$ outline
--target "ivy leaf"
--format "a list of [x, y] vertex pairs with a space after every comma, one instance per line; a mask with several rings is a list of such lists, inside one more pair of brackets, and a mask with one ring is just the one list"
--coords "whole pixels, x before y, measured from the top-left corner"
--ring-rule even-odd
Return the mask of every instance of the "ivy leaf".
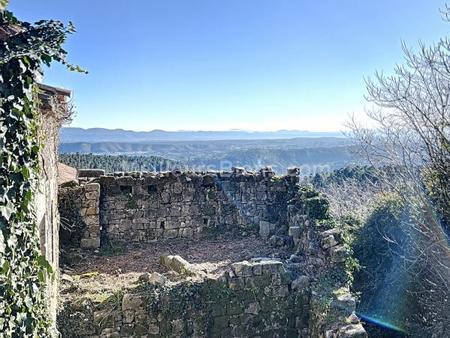
[[39, 256], [38, 256], [36, 260], [38, 265], [46, 270], [49, 274], [53, 273], [53, 270], [50, 264], [45, 257], [46, 256], [41, 255]]
[[2, 10], [6, 8], [9, 2], [9, 0], [0, 0], [0, 9], [2, 9]]
[[0, 271], [1, 274], [3, 275], [7, 275], [9, 271], [10, 267], [10, 265], [9, 261], [5, 261]]
[[40, 283], [45, 283], [46, 277], [45, 279], [45, 274], [43, 270], [40, 270], [38, 273], [38, 279]]
[[[67, 37], [74, 29], [72, 23], [66, 28], [60, 21], [44, 20], [35, 24], [19, 21], [10, 11], [4, 10], [9, 0], [0, 0], [0, 25], [18, 25], [21, 29], [20, 34], [9, 39], [0, 50], [0, 81], [1, 85], [0, 110], [0, 169], [2, 173], [0, 180], [0, 310], [0, 337], [48, 337], [49, 320], [46, 314], [43, 298], [44, 286], [49, 273], [54, 278], [52, 267], [44, 256], [40, 255], [36, 216], [31, 204], [36, 188], [32, 182], [39, 173], [39, 164], [38, 157], [40, 149], [38, 134], [37, 104], [34, 100], [34, 89], [42, 64], [50, 65], [53, 59], [67, 66], [65, 59], [67, 53], [62, 47]], [[73, 66], [74, 70], [81, 72], [82, 68]]]
[[50, 66], [51, 60], [52, 62], [52, 57], [50, 55], [46, 54], [42, 54], [41, 57], [42, 62], [48, 66]]
[[30, 170], [28, 168], [24, 166], [24, 168], [23, 166], [21, 172], [24, 179], [27, 180], [30, 178]]

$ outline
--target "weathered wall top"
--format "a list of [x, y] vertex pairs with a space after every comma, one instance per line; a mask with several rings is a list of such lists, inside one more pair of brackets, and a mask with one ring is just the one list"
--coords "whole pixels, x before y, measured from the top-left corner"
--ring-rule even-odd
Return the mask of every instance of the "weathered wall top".
[[[107, 175], [101, 170], [86, 169], [78, 171], [79, 189], [86, 191], [94, 191], [89, 186], [93, 184], [100, 184], [99, 195], [93, 198], [93, 192], [77, 194], [83, 206], [79, 211], [80, 219], [86, 223], [82, 242], [88, 247], [96, 248], [100, 243], [100, 232], [104, 243], [125, 241], [139, 243], [157, 240], [162, 238], [193, 237], [208, 229], [222, 230], [253, 228], [263, 227], [261, 233], [268, 236], [282, 229], [287, 232], [288, 201], [298, 194], [298, 169], [290, 169], [287, 176], [276, 176], [270, 168], [264, 168], [257, 172], [248, 172], [241, 168], [233, 168], [232, 172], [186, 172], [176, 171], [156, 173], [142, 172], [116, 173]], [[61, 188], [61, 201], [67, 200], [66, 195], [75, 188]], [[64, 208], [67, 203], [60, 203], [63, 215], [69, 214]], [[93, 217], [98, 217], [97, 225], [93, 224]]]
[[219, 178], [244, 177], [266, 178], [277, 177], [296, 177], [300, 175], [300, 171], [299, 168], [289, 168], [285, 176], [276, 176], [271, 167], [266, 167], [256, 171], [248, 171], [244, 168], [240, 167], [234, 167], [229, 171], [217, 171], [213, 170], [209, 171], [186, 171], [176, 170], [160, 172], [135, 171], [129, 172], [118, 172], [105, 174], [105, 171], [100, 169], [78, 169], [78, 177], [93, 178], [102, 176], [113, 177], [131, 177], [135, 178], [156, 177], [174, 177], [185, 176], [190, 177], [211, 176]]

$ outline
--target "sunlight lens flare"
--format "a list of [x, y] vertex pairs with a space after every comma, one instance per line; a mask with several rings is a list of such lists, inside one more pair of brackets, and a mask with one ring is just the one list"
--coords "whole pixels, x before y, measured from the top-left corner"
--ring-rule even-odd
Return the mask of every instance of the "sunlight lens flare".
[[358, 314], [358, 315], [362, 320], [380, 327], [396, 331], [400, 333], [406, 333], [405, 329], [404, 329], [389, 322], [383, 319], [379, 318], [373, 317], [359, 313]]

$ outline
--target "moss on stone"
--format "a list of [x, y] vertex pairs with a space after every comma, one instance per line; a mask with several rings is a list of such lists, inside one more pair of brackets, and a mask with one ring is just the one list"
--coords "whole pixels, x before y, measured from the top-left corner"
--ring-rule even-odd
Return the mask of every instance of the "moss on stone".
[[309, 198], [305, 200], [305, 204], [307, 209], [308, 216], [312, 219], [317, 220], [323, 220], [329, 218], [329, 203], [327, 199], [319, 196]]

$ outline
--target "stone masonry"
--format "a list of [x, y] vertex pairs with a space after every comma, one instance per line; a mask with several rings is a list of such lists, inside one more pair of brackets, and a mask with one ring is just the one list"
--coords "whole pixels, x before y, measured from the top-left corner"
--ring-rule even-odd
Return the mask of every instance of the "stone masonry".
[[[194, 278], [178, 282], [166, 281], [163, 276], [156, 273], [136, 288], [128, 290], [115, 301], [118, 307], [112, 310], [106, 302], [99, 304], [87, 299], [82, 306], [71, 304], [60, 316], [63, 337], [220, 337], [307, 337], [308, 327], [309, 285], [305, 284], [294, 291], [291, 290], [292, 279], [281, 262], [269, 260], [250, 262], [241, 262], [233, 264], [229, 270], [217, 277]], [[78, 325], [81, 321], [86, 325]]]
[[64, 225], [61, 230], [61, 242], [63, 246], [70, 247], [79, 247], [89, 249], [94, 249], [100, 247], [99, 205], [100, 201], [100, 185], [97, 183], [87, 183], [83, 185], [70, 185], [60, 187], [59, 194], [59, 207], [62, 220]]
[[[82, 231], [80, 245], [86, 248], [94, 248], [99, 245], [98, 234], [101, 230], [104, 241], [142, 243], [179, 237], [193, 237], [205, 230], [224, 231], [232, 230], [243, 231], [249, 228], [260, 228], [261, 236], [266, 237], [278, 231], [287, 233], [288, 203], [298, 192], [298, 177], [296, 172], [277, 178], [269, 167], [256, 173], [249, 173], [235, 167], [233, 172], [194, 173], [190, 172], [138, 173], [117, 173], [113, 175], [103, 175], [97, 171], [83, 171], [78, 189], [87, 191], [94, 185], [99, 186], [100, 192], [98, 203], [94, 201], [95, 193], [78, 194], [80, 202], [76, 205], [71, 205], [68, 212], [66, 204], [60, 203], [60, 213], [68, 215], [76, 208], [86, 226]], [[75, 187], [61, 189], [61, 201], [64, 201], [69, 190]], [[86, 178], [87, 172], [98, 177]], [[99, 210], [99, 222], [94, 224]]]
[[[178, 256], [163, 257], [164, 263], [181, 277], [174, 278], [170, 273], [162, 275], [158, 273], [142, 274], [139, 285], [130, 287], [100, 301], [98, 297], [81, 296], [75, 301], [66, 302], [58, 317], [59, 327], [63, 337], [105, 338], [134, 337], [286, 337], [368, 338], [365, 332], [354, 312], [356, 303], [348, 292], [335, 293], [330, 299], [332, 322], [326, 327], [322, 328], [324, 311], [315, 293], [313, 280], [305, 275], [299, 275], [288, 264], [272, 259], [255, 259], [232, 264], [230, 268], [218, 275], [212, 276], [193, 270], [189, 263]], [[72, 284], [69, 288], [76, 289], [76, 285]]]
[[[98, 235], [101, 234], [101, 243], [115, 242], [144, 243], [197, 236], [206, 231], [237, 231], [242, 237], [247, 231], [259, 230], [260, 236], [267, 239], [267, 245], [290, 248], [290, 259], [277, 260], [265, 258], [255, 258], [250, 261], [236, 262], [219, 275], [210, 275], [202, 271], [195, 271], [189, 263], [179, 256], [162, 256], [161, 263], [173, 271], [162, 276], [156, 272], [139, 277], [140, 282], [105, 300], [95, 296], [77, 296], [66, 301], [58, 318], [63, 337], [289, 337], [366, 338], [367, 334], [354, 313], [356, 302], [349, 290], [348, 276], [344, 266], [350, 255], [341, 232], [329, 217], [327, 200], [314, 191], [298, 184], [298, 170], [289, 170], [287, 176], [277, 177], [268, 167], [253, 174], [235, 167], [232, 172], [195, 173], [191, 172], [139, 173], [119, 173], [105, 176], [102, 171], [81, 172], [77, 183], [65, 188], [78, 194], [78, 202], [69, 207], [60, 203], [61, 214], [70, 209], [83, 220], [82, 230], [71, 232], [78, 235], [80, 246], [92, 248], [99, 246]], [[78, 290], [77, 285], [70, 285], [69, 290]]]
[[38, 134], [41, 145], [39, 157], [40, 172], [34, 202], [37, 223], [39, 227], [39, 233], [40, 247], [42, 254], [50, 264], [54, 273], [52, 277], [48, 279], [46, 295], [49, 316], [52, 323], [52, 329], [56, 319], [58, 296], [59, 250], [59, 219], [57, 198], [58, 192], [57, 152], [59, 140], [58, 141], [59, 130], [70, 114], [68, 110], [67, 102], [70, 95], [70, 91], [41, 84], [39, 86], [39, 123]]

